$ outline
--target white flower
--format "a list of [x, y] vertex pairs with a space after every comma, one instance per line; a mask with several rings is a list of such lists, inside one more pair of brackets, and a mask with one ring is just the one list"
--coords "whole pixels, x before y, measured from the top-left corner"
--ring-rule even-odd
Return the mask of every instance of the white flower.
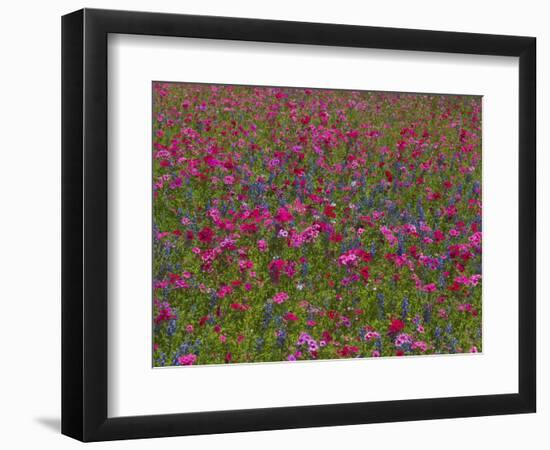
[[288, 231], [281, 229], [278, 234], [279, 237], [287, 237], [288, 235]]

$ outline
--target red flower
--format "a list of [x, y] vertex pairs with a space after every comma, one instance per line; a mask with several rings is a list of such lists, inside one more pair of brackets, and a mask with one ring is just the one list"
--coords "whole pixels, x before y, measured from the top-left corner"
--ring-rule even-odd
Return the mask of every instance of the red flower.
[[391, 183], [393, 181], [393, 177], [392, 173], [388, 170], [387, 171], [386, 169], [385, 174], [387, 181]]
[[296, 315], [292, 312], [288, 312], [283, 316], [285, 320], [290, 321], [295, 321], [299, 320], [298, 316]]
[[234, 310], [241, 311], [246, 311], [250, 309], [250, 306], [248, 305], [241, 304], [237, 303], [233, 303], [229, 306]]
[[390, 324], [388, 328], [388, 333], [391, 334], [395, 334], [401, 331], [405, 328], [405, 324], [402, 320], [398, 319], [392, 319]]
[[447, 288], [449, 291], [456, 292], [461, 290], [461, 286], [455, 280], [452, 285]]
[[363, 279], [366, 283], [369, 279], [370, 274], [369, 273], [369, 268], [368, 266], [364, 266], [364, 267], [360, 269], [360, 273], [363, 278]]
[[356, 346], [352, 346], [344, 345], [344, 347], [340, 350], [338, 352], [341, 356], [346, 357], [355, 354], [359, 352], [359, 348]]
[[336, 214], [334, 212], [335, 207], [331, 206], [326, 206], [324, 209], [324, 214], [329, 217], [332, 218], [336, 218]]
[[332, 233], [330, 236], [329, 240], [332, 242], [341, 242], [343, 239], [343, 235], [341, 234], [336, 233]]
[[372, 254], [361, 249], [356, 249], [354, 252], [356, 255], [357, 256], [361, 258], [363, 262], [368, 262], [372, 260]]
[[199, 240], [204, 243], [209, 243], [212, 241], [214, 234], [213, 230], [208, 227], [204, 227], [203, 229], [199, 231], [198, 236]]
[[240, 227], [242, 232], [249, 233], [253, 233], [257, 232], [257, 228], [256, 224], [250, 223], [252, 224], [247, 223], [243, 223]]
[[323, 331], [322, 336], [323, 340], [324, 340], [328, 343], [332, 341], [332, 337], [330, 333], [327, 331]]

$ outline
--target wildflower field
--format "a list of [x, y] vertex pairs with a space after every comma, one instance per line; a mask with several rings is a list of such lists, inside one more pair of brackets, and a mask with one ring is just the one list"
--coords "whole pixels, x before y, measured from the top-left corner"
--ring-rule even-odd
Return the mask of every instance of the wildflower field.
[[482, 351], [481, 204], [481, 97], [467, 96], [153, 82], [153, 365], [158, 366], [266, 362], [477, 352]]

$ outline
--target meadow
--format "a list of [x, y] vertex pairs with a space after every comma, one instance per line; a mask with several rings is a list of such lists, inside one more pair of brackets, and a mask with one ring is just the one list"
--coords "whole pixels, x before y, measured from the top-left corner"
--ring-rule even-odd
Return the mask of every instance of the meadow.
[[247, 363], [482, 352], [482, 282], [481, 97], [468, 96], [153, 82], [153, 366]]

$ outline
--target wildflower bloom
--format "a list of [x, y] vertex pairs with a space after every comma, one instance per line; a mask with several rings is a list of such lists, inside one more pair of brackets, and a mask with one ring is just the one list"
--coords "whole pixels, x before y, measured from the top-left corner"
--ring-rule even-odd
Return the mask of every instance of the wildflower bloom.
[[394, 344], [398, 347], [402, 347], [406, 345], [412, 344], [412, 337], [409, 335], [404, 333], [400, 333], [395, 339]]
[[199, 231], [198, 236], [199, 240], [204, 243], [209, 243], [213, 240], [214, 233], [212, 229], [208, 227], [205, 227]]
[[299, 318], [295, 313], [291, 312], [288, 312], [283, 316], [286, 321], [295, 321], [299, 320]]
[[292, 215], [286, 208], [282, 207], [277, 210], [277, 213], [275, 217], [278, 222], [284, 223], [289, 222], [293, 220], [293, 216]]
[[262, 252], [263, 252], [267, 251], [268, 247], [267, 242], [263, 239], [259, 239], [257, 245], [258, 243], [258, 249]]
[[365, 335], [365, 339], [366, 341], [370, 341], [374, 339], [378, 339], [380, 338], [380, 334], [378, 332], [374, 331], [368, 331]]
[[289, 296], [286, 292], [279, 292], [273, 296], [273, 302], [277, 304], [281, 304], [288, 300]]
[[196, 355], [191, 353], [192, 354], [183, 355], [179, 357], [178, 358], [178, 364], [181, 365], [192, 365], [196, 363], [197, 357]]
[[401, 331], [405, 328], [405, 324], [402, 320], [398, 319], [392, 319], [388, 328], [388, 333], [393, 334], [399, 333]]
[[224, 184], [228, 185], [232, 185], [235, 181], [235, 177], [228, 175], [229, 176], [225, 176], [223, 180]]
[[426, 352], [428, 345], [423, 341], [414, 341], [416, 342], [412, 343], [411, 347], [413, 350], [416, 349], [420, 350], [422, 352]]

